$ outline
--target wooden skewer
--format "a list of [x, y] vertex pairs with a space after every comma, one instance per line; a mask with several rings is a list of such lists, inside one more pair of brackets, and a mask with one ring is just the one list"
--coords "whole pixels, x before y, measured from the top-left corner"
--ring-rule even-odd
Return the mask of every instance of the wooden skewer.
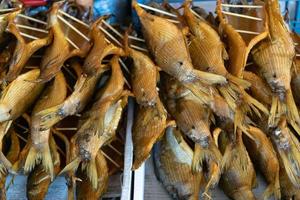
[[24, 25], [18, 24], [16, 24], [16, 26], [24, 29], [33, 30], [38, 32], [47, 33], [48, 33], [48, 31], [43, 29], [36, 28]]
[[122, 154], [120, 151], [110, 144], [108, 144], [108, 148], [109, 147], [113, 150], [119, 155], [121, 156]]
[[222, 11], [222, 13], [225, 13], [223, 14], [239, 17], [249, 19], [258, 21], [262, 21], [262, 19], [257, 17], [254, 17], [246, 15], [234, 13], [225, 11]]
[[14, 122], [13, 122], [15, 125], [19, 127], [25, 131], [27, 131], [28, 133], [29, 129], [28, 128], [18, 123]]
[[56, 127], [55, 129], [58, 131], [66, 131], [70, 130], [75, 131], [78, 129], [74, 127]]
[[104, 33], [109, 37], [120, 46], [122, 46], [122, 44], [114, 37], [105, 29], [101, 26], [99, 26], [100, 30]]
[[146, 9], [151, 10], [156, 12], [161, 13], [165, 15], [177, 18], [177, 16], [176, 15], [162, 10], [155, 8], [153, 8], [153, 7], [138, 3], [139, 6]]
[[4, 9], [0, 9], [0, 12], [8, 12], [13, 11], [17, 8], [8, 8]]
[[263, 6], [259, 5], [239, 5], [225, 4], [221, 4], [221, 6], [226, 7], [241, 8], [263, 8]]
[[237, 32], [242, 33], [249, 34], [258, 35], [261, 33], [257, 32], [250, 31], [242, 30], [236, 30]]
[[65, 39], [76, 49], [80, 49], [72, 40], [65, 36]]
[[178, 20], [166, 19], [168, 21], [172, 23], [179, 24], [180, 22]]
[[130, 38], [130, 39], [142, 42], [146, 42], [145, 41], [144, 39], [133, 36], [132, 37], [131, 35], [127, 37]]
[[300, 57], [300, 54], [296, 54], [296, 57]]
[[63, 22], [67, 25], [73, 30], [86, 40], [89, 41], [90, 41], [90, 38], [89, 38], [82, 33], [71, 24], [62, 17], [60, 15], [56, 16]]
[[197, 17], [200, 19], [202, 19], [202, 17], [192, 9], [190, 7], [191, 12]]
[[46, 25], [47, 25], [47, 23], [43, 21], [36, 19], [32, 17], [27, 16], [22, 14], [18, 14], [19, 17], [27, 19], [41, 24]]
[[34, 36], [21, 32], [20, 31], [20, 35], [21, 35], [30, 39], [36, 40], [37, 39], [41, 39], [39, 38]]
[[22, 136], [18, 134], [16, 134], [17, 136], [18, 137], [23, 141], [26, 143], [27, 143], [27, 139], [26, 139]]
[[104, 156], [105, 157], [116, 166], [121, 169], [121, 166], [112, 159], [104, 152], [101, 150], [101, 151]]
[[121, 38], [123, 38], [123, 35], [108, 23], [104, 20], [103, 21], [103, 22], [105, 25], [106, 26], [109, 28], [117, 35]]
[[88, 28], [90, 28], [90, 26], [82, 21], [72, 16], [67, 13], [63, 12], [65, 11], [59, 10], [58, 11], [58, 12], [66, 16], [75, 21], [84, 26]]
[[65, 69], [67, 73], [75, 80], [77, 80], [76, 76], [64, 65], [63, 64], [64, 71]]
[[250, 62], [245, 65], [248, 66], [254, 64], [253, 62]]
[[130, 47], [132, 47], [134, 49], [139, 50], [144, 52], [148, 52], [148, 50], [144, 48], [131, 44]]

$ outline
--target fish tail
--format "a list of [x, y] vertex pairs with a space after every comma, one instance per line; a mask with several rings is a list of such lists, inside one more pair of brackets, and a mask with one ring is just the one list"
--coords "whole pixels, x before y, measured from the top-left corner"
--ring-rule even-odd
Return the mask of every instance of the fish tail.
[[95, 189], [99, 188], [98, 187], [98, 175], [97, 170], [96, 161], [95, 159], [91, 159], [86, 165], [87, 165], [86, 168], [86, 172], [89, 179], [92, 184], [92, 187]]
[[241, 87], [245, 89], [250, 87], [251, 85], [251, 83], [246, 80], [239, 78], [228, 73], [226, 76], [226, 77], [229, 81], [230, 82], [234, 83], [236, 85]]
[[65, 116], [62, 111], [62, 108], [64, 104], [59, 104], [61, 105], [54, 106], [52, 107], [37, 113], [36, 115], [39, 116], [41, 116], [40, 130], [44, 130], [49, 129], [54, 125], [64, 118]]
[[52, 182], [54, 178], [54, 168], [51, 154], [49, 146], [49, 144], [43, 146], [43, 149], [39, 150], [38, 150], [33, 146], [30, 147], [26, 160], [24, 166], [24, 171], [27, 173], [32, 171], [37, 164], [41, 161], [42, 161], [42, 164], [46, 170], [50, 173], [51, 179]]
[[16, 173], [12, 171], [12, 165], [10, 161], [6, 158], [2, 151], [0, 151], [0, 172], [4, 174], [5, 173], [8, 171], [11, 172], [11, 170], [14, 175]]
[[201, 102], [201, 103], [206, 105], [210, 104], [213, 100], [213, 98], [211, 94], [210, 95], [208, 91], [204, 91], [200, 89], [202, 88], [197, 85], [190, 83], [185, 83], [184, 86], [190, 90]]
[[198, 172], [202, 171], [202, 167], [204, 160], [205, 156], [204, 155], [204, 151], [202, 151], [202, 149], [200, 145], [200, 144], [195, 143], [193, 159], [192, 160], [192, 171], [197, 173]]
[[197, 79], [202, 82], [210, 85], [217, 84], [226, 84], [227, 82], [226, 78], [223, 76], [211, 73], [198, 70], [193, 69], [193, 74], [196, 78]]
[[243, 94], [243, 98], [246, 104], [248, 104], [257, 115], [260, 116], [260, 113], [257, 111], [259, 110], [264, 113], [264, 114], [269, 115], [269, 110], [261, 103], [247, 93], [246, 91], [242, 90], [241, 90]]
[[298, 110], [293, 97], [291, 89], [290, 89], [286, 91], [286, 102], [287, 106], [288, 114], [289, 121], [294, 121], [298, 124], [300, 124], [300, 118]]
[[76, 171], [78, 167], [81, 162], [81, 158], [79, 157], [75, 158], [74, 160], [64, 167], [64, 169], [60, 172], [58, 176], [59, 176], [67, 172], [74, 171]]

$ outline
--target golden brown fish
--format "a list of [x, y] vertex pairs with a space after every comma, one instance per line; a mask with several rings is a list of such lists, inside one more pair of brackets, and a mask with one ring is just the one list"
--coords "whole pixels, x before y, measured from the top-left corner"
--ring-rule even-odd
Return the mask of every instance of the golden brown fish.
[[27, 34], [31, 35], [33, 31], [28, 31], [25, 29], [23, 30], [19, 25], [19, 24], [23, 25], [24, 24], [21, 19], [20, 20], [17, 16], [20, 12], [21, 11], [13, 13], [9, 17], [9, 23], [7, 28], [10, 33], [11, 33], [16, 37], [17, 41], [16, 48], [15, 48], [13, 56], [9, 64], [9, 69], [7, 74], [5, 78], [6, 81], [10, 82], [14, 80], [21, 72], [26, 63], [33, 54], [38, 50], [44, 46], [49, 45], [52, 41], [53, 35], [51, 30], [49, 33], [40, 33], [39, 37], [41, 37], [41, 38], [28, 41], [27, 38], [23, 37], [21, 33], [21, 32]]
[[296, 188], [300, 188], [300, 144], [298, 140], [287, 126], [286, 118], [282, 117], [279, 122], [278, 126], [272, 131], [271, 132], [271, 139], [274, 147], [277, 152], [279, 160], [291, 182]]
[[271, 105], [272, 101], [272, 92], [268, 84], [264, 80], [254, 73], [249, 71], [244, 71], [243, 74], [244, 79], [250, 82], [251, 84], [251, 85], [250, 89], [253, 96], [259, 101], [267, 105]]
[[[40, 163], [35, 166], [33, 170], [29, 173], [27, 181], [27, 198], [30, 200], [41, 200], [45, 199], [45, 197], [48, 191], [48, 189], [51, 183], [51, 174], [45, 170], [45, 167]], [[50, 136], [49, 141], [50, 149], [54, 167], [54, 172], [55, 176], [59, 172], [60, 168], [60, 158], [55, 141], [54, 140], [53, 136]]]
[[254, 60], [257, 64], [262, 75], [268, 83], [271, 88], [273, 93], [275, 93], [272, 97], [272, 105], [269, 120], [269, 125], [275, 127], [282, 115], [287, 115], [287, 119], [291, 122], [300, 124], [300, 117], [296, 106], [293, 97], [290, 85], [291, 79], [291, 69], [295, 52], [293, 41], [281, 15], [278, 1], [274, 0], [266, 0], [265, 4], [268, 20], [269, 36], [254, 47], [252, 51], [252, 55]]
[[[207, 175], [208, 183], [205, 188], [205, 193], [208, 193], [209, 189], [217, 184], [219, 180], [221, 173], [221, 166], [222, 156], [215, 143], [212, 137], [210, 130], [210, 110], [206, 109], [199, 103], [187, 98], [183, 98], [176, 101], [176, 112], [174, 117], [178, 126], [184, 134], [188, 136], [195, 143], [195, 147], [193, 160], [192, 165], [192, 171], [198, 171], [206, 165], [210, 169], [214, 168], [215, 170], [209, 172], [213, 172]], [[216, 164], [216, 168], [214, 167]]]
[[238, 200], [247, 200], [256, 199], [252, 191], [252, 187], [253, 187], [256, 181], [256, 177], [254, 169], [249, 156], [245, 147], [243, 143], [241, 130], [237, 130], [236, 138], [234, 138], [234, 134], [228, 135], [228, 133], [222, 133], [219, 138], [220, 140], [219, 144], [220, 148], [223, 153], [223, 158], [224, 166], [222, 175], [220, 181], [220, 186], [224, 191], [226, 195], [233, 199]]
[[52, 84], [48, 86], [40, 98], [35, 105], [32, 112], [30, 130], [31, 128], [31, 139], [32, 143], [25, 161], [24, 168], [25, 173], [29, 172], [33, 170], [35, 166], [41, 162], [45, 169], [50, 175], [52, 181], [54, 177], [54, 167], [49, 145], [50, 129], [40, 131], [40, 125], [41, 117], [35, 114], [44, 109], [54, 106], [63, 102], [66, 97], [67, 93], [67, 86], [66, 81], [63, 74], [60, 71], [56, 76]]
[[[105, 66], [102, 66], [97, 72], [97, 73], [91, 76], [87, 76], [81, 73], [77, 81], [75, 87], [74, 85], [74, 90], [70, 96], [66, 100], [60, 104], [53, 107], [47, 108], [35, 114], [40, 117], [41, 119], [40, 125], [40, 129], [43, 130], [48, 129], [55, 124], [63, 119], [68, 116], [74, 115], [83, 111], [83, 110], [91, 98], [95, 90], [97, 82], [105, 70]], [[77, 62], [75, 63], [71, 63], [73, 66], [78, 64]]]
[[197, 18], [192, 12], [190, 6], [190, 1], [188, 0], [184, 4], [184, 17], [190, 29], [189, 42], [189, 51], [191, 56], [192, 62], [196, 69], [211, 72], [215, 74], [221, 75], [227, 78], [229, 82], [225, 85], [217, 86], [217, 88], [228, 104], [232, 110], [236, 111], [241, 106], [238, 104], [244, 104], [243, 107], [249, 112], [251, 112], [251, 107], [255, 107], [254, 111], [260, 110], [267, 114], [268, 114], [268, 110], [258, 101], [246, 93], [244, 89], [249, 87], [250, 83], [240, 78], [234, 76], [229, 73], [225, 67], [224, 63], [224, 59], [228, 59], [227, 53], [218, 33], [203, 19]]
[[90, 43], [87, 41], [82, 42], [80, 47], [77, 43], [79, 49], [72, 47], [70, 43], [67, 40], [61, 24], [58, 18], [58, 11], [60, 8], [60, 3], [56, 3], [52, 5], [49, 18], [49, 23], [50, 29], [53, 33], [53, 42], [47, 47], [43, 57], [41, 61], [41, 73], [39, 77], [39, 81], [46, 82], [53, 78], [60, 70], [66, 60], [72, 57], [77, 56], [83, 57], [88, 51], [90, 47]]
[[208, 105], [212, 98], [210, 87], [206, 87], [209, 85], [218, 83], [222, 84], [226, 83], [226, 78], [219, 75], [209, 73], [200, 71], [193, 68], [190, 56], [188, 52], [187, 45], [182, 31], [177, 26], [165, 19], [157, 16], [152, 15], [143, 10], [137, 3], [136, 1], [133, 1], [132, 4], [137, 13], [142, 24], [144, 36], [150, 51], [154, 57], [156, 62], [161, 69], [177, 79], [192, 91], [196, 96], [204, 101], [205, 101]]
[[158, 80], [158, 70], [154, 63], [153, 62], [148, 56], [141, 52], [135, 50], [128, 47], [128, 33], [126, 33], [125, 38], [126, 43], [125, 48], [126, 54], [133, 59], [132, 82], [131, 82], [133, 93], [135, 97], [138, 104], [144, 106], [153, 106], [158, 100], [157, 82]]
[[279, 163], [275, 150], [274, 150], [271, 142], [265, 134], [259, 129], [252, 126], [248, 129], [250, 133], [255, 140], [250, 139], [245, 137], [244, 142], [249, 154], [251, 159], [263, 174], [268, 184], [269, 184], [263, 194], [263, 199], [268, 199], [274, 194], [275, 199], [281, 199], [280, 189], [279, 174], [279, 168], [280, 170]]
[[6, 87], [2, 94], [0, 101], [0, 121], [2, 122], [15, 119], [22, 115], [34, 102], [39, 95], [42, 91], [44, 84], [42, 83], [38, 83], [34, 82], [40, 74], [40, 69], [34, 69], [23, 74], [19, 76], [12, 82]]
[[[18, 156], [20, 152], [20, 147], [19, 138], [18, 138], [16, 133], [11, 128], [10, 131], [10, 138], [11, 142], [9, 150], [7, 154], [6, 155], [7, 159], [12, 163], [16, 162], [18, 158]], [[0, 169], [0, 199], [6, 200], [6, 187], [5, 182], [6, 184], [6, 178], [8, 174], [6, 171], [1, 168]]]
[[167, 113], [161, 101], [158, 98], [156, 104], [152, 106], [144, 106], [138, 105], [137, 113], [134, 121], [132, 133], [133, 145], [134, 158], [133, 165], [132, 169], [134, 170], [139, 168], [142, 163], [150, 156], [153, 145], [163, 136], [165, 128], [169, 125], [167, 122]]
[[96, 163], [97, 173], [99, 176], [98, 181], [98, 185], [96, 191], [92, 186], [88, 178], [82, 171], [78, 170], [77, 175], [82, 181], [78, 181], [76, 185], [76, 196], [78, 200], [87, 200], [85, 199], [94, 200], [98, 200], [105, 193], [107, 189], [109, 176], [108, 171], [108, 167], [105, 158], [100, 150], [97, 154], [96, 159]]
[[83, 68], [84, 74], [85, 72], [88, 76], [92, 76], [97, 73], [98, 70], [102, 70], [102, 61], [106, 56], [115, 54], [118, 55], [124, 55], [124, 51], [120, 48], [117, 47], [111, 43], [108, 43], [105, 38], [105, 36], [101, 30], [100, 31], [99, 27], [103, 21], [104, 19], [105, 21], [106, 16], [99, 18], [98, 20], [93, 23], [91, 30], [91, 38], [93, 42], [93, 46], [91, 49], [84, 62]]
[[299, 88], [300, 84], [300, 59], [298, 59], [296, 58], [294, 62], [294, 67], [292, 75], [291, 84], [292, 91], [296, 102], [299, 106], [300, 104], [300, 92]]
[[112, 59], [112, 74], [108, 82], [98, 96], [99, 97], [90, 110], [86, 112], [79, 123], [77, 133], [72, 137], [71, 144], [75, 145], [71, 153], [72, 161], [64, 169], [61, 173], [75, 170], [82, 161], [82, 167], [86, 172], [87, 176], [95, 190], [98, 186], [98, 176], [96, 166], [96, 160], [95, 160], [97, 153], [102, 146], [110, 142], [115, 136], [115, 132], [120, 121], [123, 109], [127, 104], [127, 100], [128, 92], [123, 90], [124, 84], [124, 78], [118, 61], [119, 57], [115, 55]]
[[[253, 17], [261, 18], [263, 20], [259, 21], [253, 20], [234, 16], [226, 15], [221, 12], [225, 9], [221, 5], [223, 0], [218, 0], [216, 10], [218, 18], [220, 22], [219, 30], [221, 35], [226, 38], [228, 48], [229, 62], [229, 72], [237, 77], [242, 77], [245, 66], [250, 52], [254, 45], [255, 45], [268, 36], [268, 32], [267, 21], [264, 13], [264, 8], [259, 10], [255, 9], [242, 9], [243, 12], [241, 14], [247, 15]], [[253, 32], [257, 32], [260, 34], [253, 36], [254, 35], [240, 33], [236, 30], [241, 30]], [[252, 4], [256, 5], [257, 1]]]
[[189, 146], [184, 140], [179, 131], [176, 131], [174, 127], [170, 127], [166, 129], [166, 133], [162, 140], [154, 147], [154, 161], [156, 170], [156, 174], [158, 178], [163, 184], [166, 189], [169, 193], [174, 199], [187, 200], [198, 200], [203, 176], [201, 172], [192, 173], [191, 168], [193, 156], [193, 151]]

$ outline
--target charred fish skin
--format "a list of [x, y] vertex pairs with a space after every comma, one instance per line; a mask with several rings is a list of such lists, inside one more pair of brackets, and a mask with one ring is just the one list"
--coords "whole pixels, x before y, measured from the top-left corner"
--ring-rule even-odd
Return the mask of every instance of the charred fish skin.
[[162, 140], [154, 146], [154, 155], [153, 157], [155, 165], [156, 170], [155, 171], [158, 178], [163, 184], [171, 196], [176, 199], [187, 200], [195, 200], [199, 198], [199, 194], [201, 185], [201, 181], [203, 177], [201, 172], [196, 173], [192, 173], [191, 168], [192, 160], [193, 156], [193, 152], [183, 139], [182, 136], [178, 135], [173, 127], [166, 128], [166, 133]]
[[36, 83], [35, 81], [40, 74], [40, 69], [35, 69], [21, 75], [7, 86], [3, 92], [0, 101], [0, 123], [9, 120], [13, 120], [17, 118], [23, 114], [32, 104], [36, 99], [42, 91], [44, 84], [42, 83]]
[[251, 189], [254, 184], [256, 177], [254, 168], [242, 140], [242, 134], [240, 130], [237, 130], [237, 136], [236, 141], [225, 141], [229, 140], [228, 136], [222, 135], [221, 136], [220, 148], [223, 153], [224, 166], [222, 175], [220, 181], [220, 185], [224, 191], [226, 195], [233, 199], [240, 200], [247, 200], [251, 199], [255, 200], [256, 199]]

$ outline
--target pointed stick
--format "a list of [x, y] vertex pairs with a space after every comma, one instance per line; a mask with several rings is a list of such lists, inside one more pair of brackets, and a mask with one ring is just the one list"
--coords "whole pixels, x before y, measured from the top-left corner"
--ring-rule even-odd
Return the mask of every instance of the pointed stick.
[[34, 36], [21, 32], [20, 31], [20, 35], [21, 35], [30, 39], [36, 40], [41, 38], [39, 38]]
[[164, 11], [153, 7], [138, 3], [139, 6], [143, 8], [157, 12], [165, 15], [177, 18], [177, 15]]
[[22, 14], [18, 14], [18, 17], [24, 18], [38, 23], [45, 25], [47, 25], [47, 23], [41, 20], [36, 19], [32, 17], [27, 16]]
[[82, 21], [76, 18], [61, 10], [58, 10], [58, 12], [68, 17], [73, 20], [86, 27], [86, 28], [90, 28], [90, 26]]
[[263, 6], [259, 5], [239, 5], [225, 4], [221, 4], [221, 6], [225, 7], [240, 8], [263, 8]]
[[246, 15], [234, 13], [225, 11], [222, 11], [222, 13], [225, 13], [223, 14], [239, 17], [249, 19], [258, 21], [262, 21], [262, 18], [254, 17]]

